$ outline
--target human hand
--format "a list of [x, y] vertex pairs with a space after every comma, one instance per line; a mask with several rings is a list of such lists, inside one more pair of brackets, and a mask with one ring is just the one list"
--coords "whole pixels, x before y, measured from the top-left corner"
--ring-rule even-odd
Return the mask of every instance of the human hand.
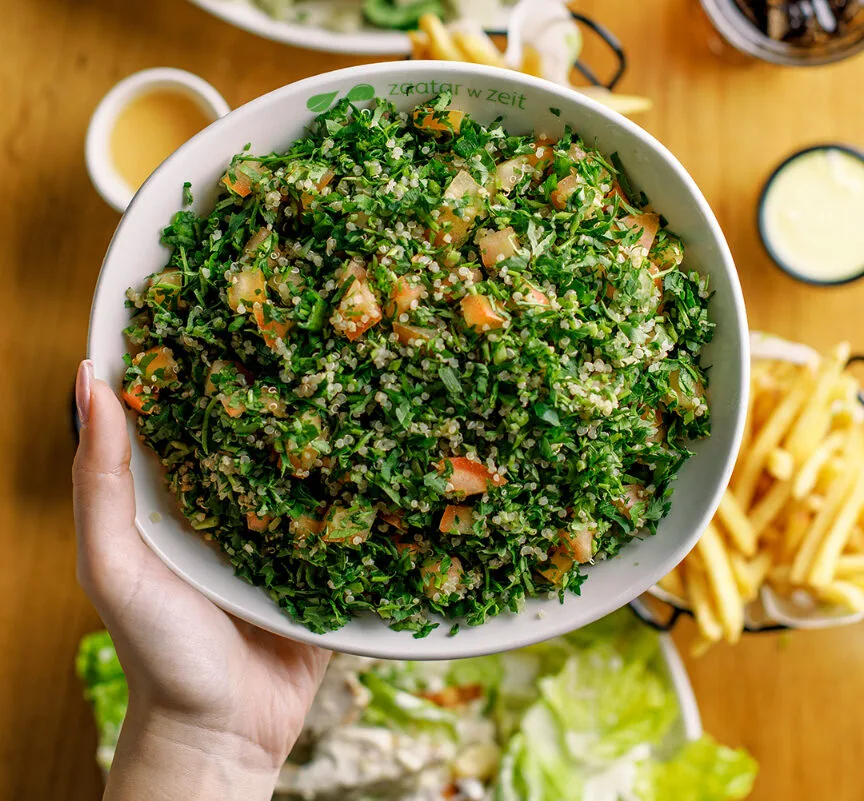
[[130, 450], [124, 410], [108, 385], [93, 378], [93, 364], [85, 360], [78, 369], [76, 399], [81, 423], [80, 442], [73, 470], [75, 516], [78, 535], [78, 577], [111, 634], [128, 680], [131, 699], [105, 796], [116, 801], [219, 798], [270, 799], [279, 770], [297, 738], [324, 673], [329, 653], [264, 632], [228, 615], [172, 573], [146, 545], [136, 529], [133, 481], [129, 468]]

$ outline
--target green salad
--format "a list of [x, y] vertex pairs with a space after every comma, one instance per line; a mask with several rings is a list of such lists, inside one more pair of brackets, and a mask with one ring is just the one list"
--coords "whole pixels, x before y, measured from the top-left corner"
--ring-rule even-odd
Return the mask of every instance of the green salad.
[[708, 435], [710, 424], [700, 352], [712, 336], [707, 279], [682, 268], [683, 243], [630, 187], [615, 157], [607, 158], [569, 129], [560, 139], [508, 133], [498, 121], [487, 127], [451, 107], [446, 94], [406, 115], [382, 99], [360, 107], [344, 99], [284, 154], [237, 154], [222, 180], [223, 193], [209, 213], [180, 210], [162, 235], [172, 253], [166, 267], [127, 297], [132, 311], [124, 399], [138, 414], [138, 432], [166, 468], [167, 481], [192, 527], [220, 545], [242, 577], [264, 588], [290, 616], [318, 633], [338, 628], [359, 612], [373, 612], [393, 626], [423, 636], [436, 626], [431, 612], [476, 625], [505, 610], [519, 611], [527, 598], [580, 591], [585, 564], [613, 557], [635, 537], [652, 534], [669, 509], [673, 478], [689, 456], [688, 442]]
[[[719, 745], [706, 735], [692, 742], [686, 739], [676, 695], [666, 670], [658, 636], [623, 611], [571, 635], [510, 653], [453, 662], [422, 663], [377, 661], [336, 654], [298, 742], [280, 776], [277, 798], [311, 801], [675, 801], [727, 801], [748, 796], [758, 768], [746, 752]], [[84, 639], [77, 663], [100, 728], [99, 764], [108, 770], [126, 709], [126, 686], [107, 633], [101, 631]]]
[[483, 24], [494, 24], [500, 17], [500, 9], [513, 5], [516, 0], [252, 0], [253, 3], [275, 19], [323, 26], [337, 32], [353, 32], [366, 25], [384, 29], [405, 30], [415, 29], [424, 14], [433, 14], [445, 20], [462, 19], [474, 20]]

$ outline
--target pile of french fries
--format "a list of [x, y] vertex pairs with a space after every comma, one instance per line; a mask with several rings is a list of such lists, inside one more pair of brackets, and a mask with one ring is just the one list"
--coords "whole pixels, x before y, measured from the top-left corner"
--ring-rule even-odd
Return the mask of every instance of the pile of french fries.
[[850, 347], [842, 343], [821, 360], [804, 366], [781, 361], [757, 361], [753, 364], [751, 393], [744, 439], [733, 477], [715, 518], [689, 556], [657, 586], [684, 602], [693, 612], [701, 635], [693, 650], [699, 654], [718, 641], [738, 642], [745, 623], [745, 607], [758, 599], [762, 586], [767, 584], [778, 596], [805, 600], [850, 612], [864, 612], [864, 433], [858, 383], [846, 368]]
[[[435, 14], [425, 14], [419, 21], [420, 30], [409, 32], [412, 48], [412, 58], [416, 60], [434, 60], [461, 61], [490, 66], [515, 68], [524, 73], [537, 77], [544, 77], [542, 56], [537, 50], [529, 46], [525, 46], [521, 65], [511, 65], [507, 63], [503, 54], [488, 35], [478, 25], [467, 25], [463, 20], [446, 25]], [[649, 110], [652, 106], [651, 100], [645, 97], [615, 93], [601, 86], [570, 86], [575, 90], [598, 101], [622, 114], [628, 115]]]

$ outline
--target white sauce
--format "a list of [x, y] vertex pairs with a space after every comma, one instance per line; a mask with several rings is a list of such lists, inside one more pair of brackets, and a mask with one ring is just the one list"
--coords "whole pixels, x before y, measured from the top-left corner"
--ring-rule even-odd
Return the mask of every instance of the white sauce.
[[805, 153], [789, 162], [774, 178], [766, 194], [762, 214], [763, 234], [781, 262], [796, 273], [813, 280], [829, 282], [852, 278], [864, 270], [864, 161], [840, 149], [821, 149]]

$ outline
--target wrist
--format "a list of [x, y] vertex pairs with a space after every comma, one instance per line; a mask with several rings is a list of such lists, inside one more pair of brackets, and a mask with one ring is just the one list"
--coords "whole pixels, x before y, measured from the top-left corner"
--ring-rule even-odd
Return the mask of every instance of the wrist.
[[248, 739], [234, 733], [216, 728], [183, 714], [139, 703], [130, 698], [130, 704], [108, 780], [105, 801], [167, 801], [182, 798], [186, 801], [203, 801], [218, 798], [227, 801], [270, 801], [281, 766], [279, 759]]

